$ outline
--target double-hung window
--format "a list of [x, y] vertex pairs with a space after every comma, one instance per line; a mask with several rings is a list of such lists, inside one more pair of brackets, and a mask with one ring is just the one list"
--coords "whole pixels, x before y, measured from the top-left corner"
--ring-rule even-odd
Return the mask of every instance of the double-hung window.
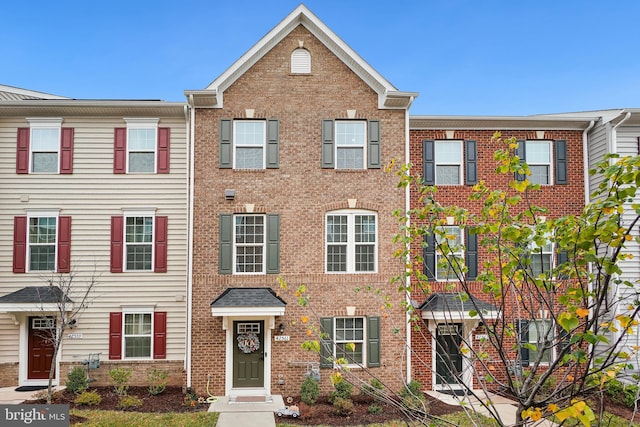
[[365, 348], [365, 319], [362, 317], [338, 317], [334, 319], [334, 343], [335, 347], [334, 352], [336, 360], [344, 359], [347, 364], [363, 364], [366, 359]]
[[30, 172], [35, 173], [59, 173], [59, 162], [62, 119], [30, 119]]
[[158, 119], [126, 119], [127, 123], [127, 169], [129, 173], [156, 173], [156, 168]]
[[30, 216], [28, 219], [28, 247], [29, 271], [56, 271], [57, 228], [58, 216], [51, 214], [45, 214], [41, 216]]
[[336, 169], [364, 169], [366, 164], [366, 122], [362, 121], [335, 121], [335, 131]]
[[249, 273], [253, 274], [258, 273], [265, 273], [265, 215], [237, 215], [234, 217], [235, 265], [235, 273]]
[[462, 168], [463, 162], [462, 141], [456, 141], [443, 140], [439, 141], [435, 141], [435, 185], [460, 185], [462, 182]]
[[551, 141], [526, 141], [526, 161], [529, 167], [531, 174], [529, 177], [529, 181], [533, 184], [548, 185], [552, 184], [552, 162]]
[[263, 120], [258, 121], [248, 120], [236, 120], [234, 123], [234, 146], [235, 150], [234, 161], [234, 169], [265, 169], [266, 122]]
[[464, 265], [463, 235], [461, 227], [456, 226], [446, 226], [441, 228], [439, 233], [436, 233], [436, 241], [440, 249], [436, 251], [436, 280], [446, 281], [447, 280], [456, 280], [458, 276], [462, 274], [462, 269]]
[[124, 313], [124, 332], [123, 334], [124, 358], [150, 358], [152, 353], [152, 312], [146, 313]]
[[125, 216], [125, 265], [127, 271], [151, 271], [153, 266], [154, 228], [154, 216], [141, 214], [134, 216]]
[[542, 274], [548, 274], [553, 267], [553, 261], [554, 247], [552, 242], [548, 241], [541, 245], [537, 245], [534, 241], [530, 245], [530, 266], [533, 277]]
[[346, 210], [330, 212], [326, 217], [326, 272], [331, 273], [352, 273], [375, 272], [377, 267], [377, 218], [375, 213], [360, 211], [355, 212]]
[[528, 366], [529, 364], [538, 362], [542, 364], [547, 364], [552, 361], [555, 336], [555, 330], [552, 319], [534, 319], [530, 320], [519, 320], [520, 350], [521, 362], [524, 366]]

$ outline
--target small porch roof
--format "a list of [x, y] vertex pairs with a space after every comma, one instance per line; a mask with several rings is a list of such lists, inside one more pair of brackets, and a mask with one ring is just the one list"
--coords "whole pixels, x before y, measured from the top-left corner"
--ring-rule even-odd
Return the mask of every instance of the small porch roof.
[[73, 306], [73, 302], [58, 286], [28, 286], [0, 297], [0, 313], [28, 312], [43, 311], [58, 311], [60, 304], [68, 305], [67, 311], [71, 310]]
[[265, 315], [274, 316], [279, 316], [284, 315], [285, 311], [286, 302], [281, 298], [270, 288], [228, 288], [211, 303], [211, 310], [212, 316], [261, 316]]
[[472, 295], [458, 292], [444, 292], [440, 293], [431, 293], [419, 308], [423, 319], [438, 320], [479, 320], [479, 315], [471, 316], [469, 313], [473, 311], [481, 312], [484, 317], [494, 319], [498, 317], [499, 311], [497, 307], [492, 304], [482, 301]]

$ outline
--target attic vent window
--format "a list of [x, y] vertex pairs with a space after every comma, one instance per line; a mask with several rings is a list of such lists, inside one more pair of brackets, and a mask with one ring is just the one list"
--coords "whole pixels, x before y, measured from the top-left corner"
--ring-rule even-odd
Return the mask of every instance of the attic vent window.
[[293, 51], [291, 55], [291, 74], [307, 74], [311, 73], [311, 57], [309, 51], [303, 48], [298, 48]]

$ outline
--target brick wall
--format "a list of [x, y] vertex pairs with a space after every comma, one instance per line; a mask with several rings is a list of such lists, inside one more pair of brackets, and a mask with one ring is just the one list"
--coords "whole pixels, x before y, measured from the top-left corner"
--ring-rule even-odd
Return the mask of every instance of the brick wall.
[[[155, 368], [155, 369], [168, 371], [168, 386], [184, 386], [186, 378], [182, 361], [162, 361], [155, 360], [151, 361], [120, 362], [112, 361], [101, 361], [99, 368], [90, 370], [91, 385], [96, 386], [112, 386], [113, 383], [109, 375], [109, 370], [117, 368], [132, 369], [132, 374], [129, 381], [129, 386], [148, 386], [147, 372]], [[61, 384], [64, 385], [68, 377], [69, 372], [78, 366], [82, 367], [86, 369], [86, 366], [76, 363], [67, 363], [65, 362], [60, 364], [61, 376], [60, 375]]]
[[[235, 275], [223, 276], [218, 274], [218, 214], [223, 213], [243, 213], [247, 203], [253, 204], [255, 213], [278, 213], [280, 217], [280, 275], [294, 289], [303, 283], [307, 286], [312, 308], [318, 316], [346, 315], [346, 306], [356, 306], [357, 314], [382, 316], [382, 367], [373, 369], [381, 377], [398, 386], [404, 371], [403, 361], [404, 313], [399, 305], [403, 297], [388, 280], [401, 272], [401, 265], [393, 256], [395, 246], [391, 239], [399, 228], [391, 211], [404, 207], [404, 191], [397, 188], [396, 176], [379, 169], [356, 171], [339, 171], [321, 168], [321, 119], [347, 119], [347, 110], [356, 110], [356, 118], [381, 120], [382, 164], [404, 157], [405, 112], [401, 110], [378, 110], [378, 95], [302, 26], [294, 30], [224, 92], [224, 109], [197, 110], [195, 138], [195, 195], [193, 359], [193, 387], [198, 393], [203, 390], [210, 374], [212, 393], [221, 394], [225, 389], [225, 339], [221, 318], [211, 316], [210, 303], [228, 287], [271, 287], [278, 292], [277, 275]], [[325, 213], [331, 210], [349, 208], [348, 199], [357, 199], [356, 208], [375, 211], [378, 216], [378, 269], [376, 274], [324, 274]], [[255, 109], [255, 118], [277, 118], [280, 122], [280, 168], [257, 171], [242, 171], [218, 168], [219, 119], [224, 118], [244, 118], [246, 109]], [[272, 342], [272, 393], [298, 394], [305, 370], [295, 362], [318, 361], [320, 356], [301, 350], [301, 343], [309, 338], [306, 331], [309, 325], [317, 321], [310, 309], [299, 307], [294, 293], [280, 292], [287, 303], [285, 316], [276, 318], [275, 325], [285, 323], [290, 342]], [[288, 59], [301, 40], [311, 53], [312, 73], [308, 75], [290, 75]], [[354, 292], [357, 287], [379, 289], [392, 297], [392, 310], [384, 311], [382, 299], [373, 292]], [[235, 201], [224, 201], [224, 191], [228, 187], [236, 190]], [[322, 388], [328, 391], [330, 370], [322, 369]], [[309, 324], [302, 324], [302, 316], [310, 316]], [[401, 328], [398, 334], [393, 333], [394, 326]]]
[[16, 361], [13, 363], [4, 363], [0, 364], [0, 387], [9, 387], [18, 385], [19, 377], [19, 371], [18, 373], [19, 365]]

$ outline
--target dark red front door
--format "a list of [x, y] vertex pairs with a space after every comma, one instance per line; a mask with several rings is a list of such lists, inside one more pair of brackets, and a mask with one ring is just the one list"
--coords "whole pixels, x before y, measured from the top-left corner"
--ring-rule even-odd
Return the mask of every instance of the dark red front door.
[[48, 379], [54, 352], [53, 342], [51, 340], [51, 329], [55, 324], [53, 319], [38, 317], [29, 317], [29, 328], [28, 351], [29, 355], [28, 364], [28, 379]]

